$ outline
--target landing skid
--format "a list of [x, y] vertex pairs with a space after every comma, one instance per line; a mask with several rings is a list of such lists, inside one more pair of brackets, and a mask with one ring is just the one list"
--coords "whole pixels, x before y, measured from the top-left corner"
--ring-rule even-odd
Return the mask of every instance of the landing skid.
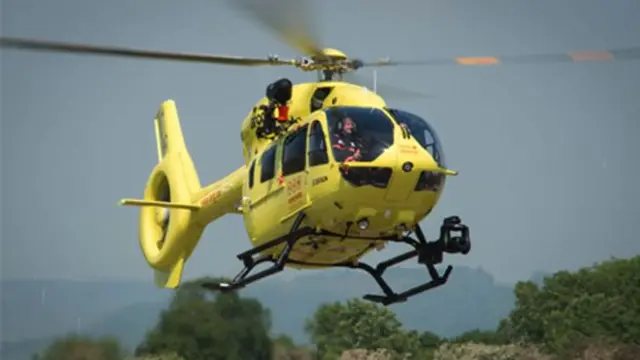
[[[405, 302], [408, 298], [446, 284], [453, 267], [449, 265], [441, 276], [434, 266], [442, 262], [444, 253], [455, 254], [459, 253], [466, 255], [470, 250], [470, 239], [468, 227], [462, 224], [457, 216], [448, 217], [444, 220], [440, 230], [440, 236], [438, 240], [428, 243], [420, 227], [416, 223], [415, 232], [416, 239], [408, 235], [400, 239], [394, 237], [368, 238], [372, 240], [382, 240], [407, 243], [414, 249], [380, 263], [375, 267], [363, 262], [348, 262], [329, 265], [301, 262], [289, 259], [291, 251], [299, 239], [312, 234], [345, 238], [347, 234], [337, 234], [324, 231], [316, 231], [310, 227], [300, 227], [306, 215], [301, 212], [297, 216], [288, 234], [268, 242], [250, 250], [242, 253], [237, 256], [243, 262], [245, 266], [230, 283], [204, 283], [204, 287], [216, 291], [227, 292], [242, 288], [251, 283], [282, 271], [286, 264], [314, 265], [328, 267], [339, 267], [364, 270], [372, 276], [382, 290], [382, 295], [367, 294], [363, 298], [386, 306], [395, 303]], [[383, 274], [388, 268], [415, 257], [419, 258], [418, 263], [425, 265], [431, 280], [400, 293], [396, 293], [383, 278]], [[270, 256], [262, 255], [254, 260], [254, 256], [265, 250], [284, 244], [284, 248], [276, 259]], [[256, 266], [266, 262], [272, 262], [271, 266], [250, 276], [247, 276]]]

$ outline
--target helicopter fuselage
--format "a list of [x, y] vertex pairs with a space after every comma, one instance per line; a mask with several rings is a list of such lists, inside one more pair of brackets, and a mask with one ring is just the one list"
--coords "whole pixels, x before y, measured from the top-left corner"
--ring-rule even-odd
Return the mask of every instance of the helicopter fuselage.
[[[418, 223], [428, 215], [437, 203], [443, 191], [446, 175], [457, 174], [446, 168], [441, 144], [435, 132], [423, 118], [405, 111], [389, 108], [381, 97], [365, 88], [344, 82], [325, 82], [293, 85], [280, 79], [281, 89], [271, 85], [266, 96], [257, 103], [242, 124], [241, 134], [245, 164], [218, 181], [203, 187], [186, 147], [174, 101], [164, 101], [155, 119], [158, 154], [158, 162], [149, 176], [142, 200], [124, 199], [123, 204], [142, 206], [140, 216], [140, 245], [146, 260], [155, 271], [157, 286], [174, 288], [179, 285], [184, 267], [208, 224], [227, 214], [241, 214], [253, 248], [237, 256], [245, 263], [244, 277], [259, 261], [273, 261], [277, 264], [251, 280], [279, 271], [282, 267], [311, 268], [350, 264], [373, 249], [382, 247], [389, 241], [402, 241], [416, 248], [401, 261], [417, 255], [429, 267], [438, 262], [443, 251], [466, 252], [465, 234], [460, 247], [446, 239], [450, 227], [464, 228], [457, 219], [445, 220], [440, 240], [428, 244], [420, 229], [419, 240], [411, 240], [408, 233], [419, 230]], [[446, 281], [445, 277], [432, 276], [431, 286], [438, 286]], [[255, 254], [261, 254], [260, 260], [252, 259]], [[264, 131], [265, 124], [270, 124], [270, 131]]]
[[[288, 129], [275, 139], [266, 139], [256, 136], [256, 128], [252, 120], [259, 111], [254, 110], [270, 103], [267, 97], [260, 100], [242, 124], [243, 153], [246, 161], [246, 180], [242, 184], [241, 210], [248, 236], [255, 247], [288, 233], [297, 213], [305, 211], [305, 225], [324, 230], [340, 236], [321, 236], [311, 235], [299, 240], [291, 252], [289, 267], [313, 267], [334, 264], [361, 257], [371, 250], [384, 246], [386, 241], [377, 238], [401, 235], [429, 214], [438, 201], [443, 190], [446, 171], [442, 162], [442, 149], [433, 129], [414, 115], [389, 109], [383, 99], [376, 94], [362, 87], [342, 82], [322, 82], [294, 85], [288, 112], [292, 120]], [[360, 154], [358, 159], [346, 159], [343, 152], [337, 151], [340, 121], [347, 116], [358, 126], [352, 136], [356, 140], [352, 145], [359, 148]], [[280, 245], [264, 252], [276, 255], [283, 249]], [[405, 123], [422, 134], [412, 136]]]

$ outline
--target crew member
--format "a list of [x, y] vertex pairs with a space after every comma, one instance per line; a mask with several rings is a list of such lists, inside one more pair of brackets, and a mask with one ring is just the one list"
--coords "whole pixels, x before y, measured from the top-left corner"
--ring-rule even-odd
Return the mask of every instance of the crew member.
[[356, 140], [355, 132], [356, 124], [351, 118], [347, 116], [340, 121], [338, 130], [333, 133], [332, 146], [336, 160], [346, 162], [359, 160], [361, 156], [359, 144]]

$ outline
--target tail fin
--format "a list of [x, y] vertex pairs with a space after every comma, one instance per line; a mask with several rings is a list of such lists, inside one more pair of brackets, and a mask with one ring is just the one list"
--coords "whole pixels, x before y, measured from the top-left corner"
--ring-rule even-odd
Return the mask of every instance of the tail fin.
[[152, 171], [145, 188], [143, 200], [123, 199], [121, 204], [141, 206], [139, 229], [139, 240], [142, 251], [147, 261], [154, 271], [156, 285], [160, 287], [174, 288], [179, 285], [186, 260], [193, 250], [189, 245], [195, 246], [203, 230], [190, 225], [192, 213], [201, 207], [192, 200], [194, 194], [201, 190], [201, 184], [192, 160], [187, 150], [180, 123], [175, 102], [170, 99], [161, 104], [154, 120], [157, 145], [158, 162]]
[[169, 100], [162, 103], [154, 121], [157, 141], [158, 164], [153, 169], [144, 190], [144, 200], [124, 199], [121, 204], [141, 206], [139, 226], [139, 235], [140, 245], [145, 258], [155, 272], [155, 282], [158, 287], [176, 288], [180, 283], [184, 266], [197, 244], [207, 224], [226, 214], [236, 212], [236, 206], [241, 201], [243, 181], [246, 177], [246, 166], [241, 167], [217, 182], [202, 189], [195, 167], [186, 147], [175, 103]]
[[201, 184], [191, 157], [187, 150], [179, 119], [176, 105], [173, 100], [168, 100], [163, 102], [154, 119], [159, 165], [170, 154], [176, 154], [182, 163], [186, 184], [190, 189], [192, 194], [201, 189]]

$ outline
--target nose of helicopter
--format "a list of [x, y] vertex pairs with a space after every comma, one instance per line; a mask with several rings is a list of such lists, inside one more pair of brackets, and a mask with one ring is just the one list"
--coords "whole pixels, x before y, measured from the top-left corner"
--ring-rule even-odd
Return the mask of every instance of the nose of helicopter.
[[363, 185], [371, 185], [367, 189], [378, 189], [373, 193], [367, 194], [381, 201], [396, 205], [405, 203], [410, 206], [407, 202], [422, 201], [426, 201], [432, 195], [436, 197], [442, 189], [447, 175], [456, 175], [456, 172], [441, 167], [428, 152], [416, 145], [409, 143], [407, 144], [398, 144], [387, 149], [384, 154], [375, 160], [371, 165], [363, 163], [357, 163], [341, 169], [342, 178], [351, 185], [347, 188], [363, 189]]
[[[446, 175], [457, 175], [454, 171], [441, 168], [428, 153], [423, 153], [421, 148], [398, 147], [394, 149], [390, 148], [373, 164], [356, 164], [341, 171], [344, 186], [338, 195], [342, 218], [357, 224], [358, 232], [363, 236], [386, 233], [403, 224], [414, 224], [428, 214], [437, 203], [444, 186]], [[336, 222], [331, 215], [323, 214], [329, 227]]]
[[413, 193], [422, 190], [439, 190], [435, 183], [443, 183], [446, 170], [440, 168], [430, 155], [414, 144], [402, 144], [397, 146], [394, 152], [395, 160], [393, 163], [392, 175], [389, 184], [385, 193], [385, 200], [391, 202], [399, 202], [408, 200]]
[[[373, 162], [363, 163], [344, 164], [340, 169], [343, 184], [336, 196], [344, 218], [348, 218], [357, 224], [361, 231], [370, 234], [388, 231], [401, 224], [410, 224], [414, 223], [430, 212], [436, 204], [444, 187], [446, 175], [456, 175], [456, 172], [441, 167], [427, 151], [420, 146], [407, 141], [398, 142], [381, 153]], [[327, 224], [333, 224], [332, 216], [328, 216]]]

